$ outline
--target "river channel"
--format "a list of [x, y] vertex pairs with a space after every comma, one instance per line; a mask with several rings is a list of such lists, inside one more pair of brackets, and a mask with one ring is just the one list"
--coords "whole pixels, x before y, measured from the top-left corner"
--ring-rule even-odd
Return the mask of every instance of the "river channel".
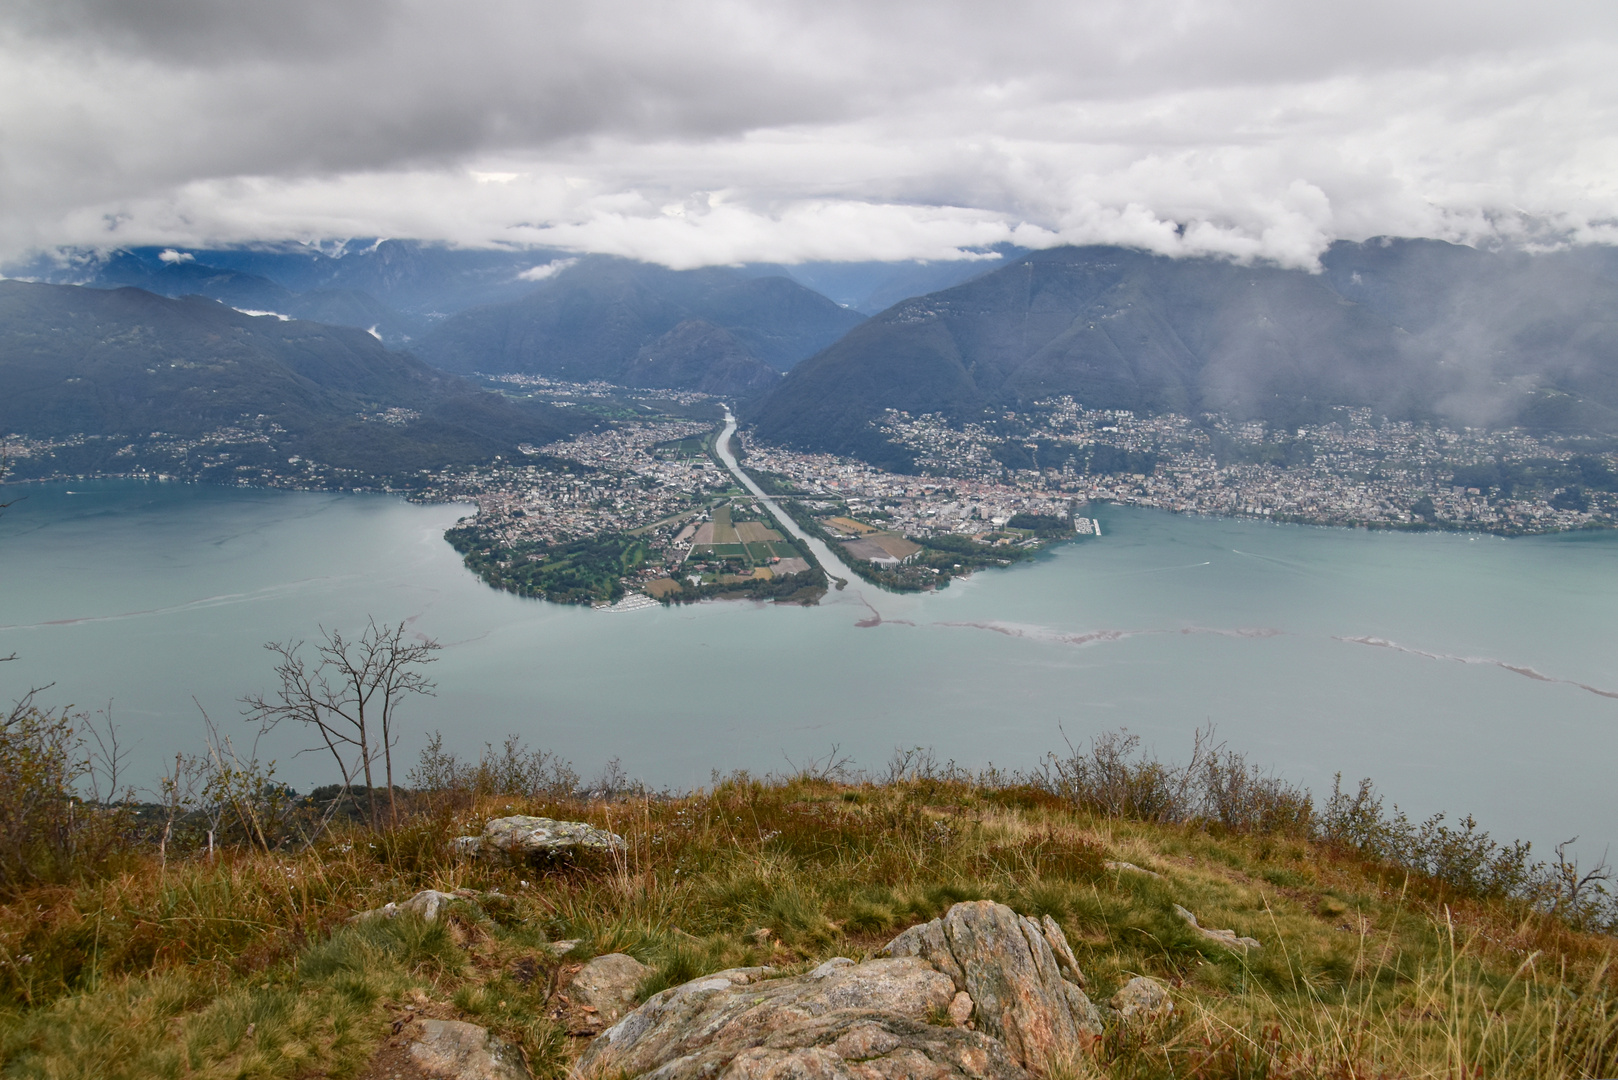
[[[1592, 855], [1618, 836], [1618, 664], [1618, 536], [1603, 533], [1513, 539], [1447, 534], [1389, 534], [1186, 517], [1138, 509], [1094, 507], [1105, 536], [1061, 545], [1029, 563], [974, 575], [934, 594], [888, 595], [856, 581], [811, 609], [738, 601], [610, 613], [522, 599], [482, 586], [441, 538], [466, 506], [419, 506], [381, 495], [280, 492], [179, 484], [103, 482], [10, 489], [23, 497], [0, 517], [0, 656], [0, 695], [52, 682], [44, 701], [112, 711], [125, 732], [136, 782], [149, 783], [164, 758], [199, 745], [199, 706], [249, 739], [235, 703], [244, 692], [268, 688], [271, 663], [262, 643], [400, 618], [446, 647], [432, 671], [439, 695], [408, 706], [403, 754], [411, 758], [433, 728], [464, 754], [512, 730], [571, 759], [589, 776], [610, 759], [656, 786], [701, 786], [718, 769], [778, 770], [838, 751], [878, 770], [895, 747], [927, 746], [963, 764], [1032, 768], [1047, 751], [1126, 724], [1165, 756], [1184, 756], [1196, 728], [1212, 723], [1232, 746], [1318, 794], [1340, 769], [1350, 780], [1367, 775], [1411, 814], [1474, 812], [1486, 828], [1546, 845], [1579, 833]], [[300, 787], [329, 778], [318, 755], [300, 755], [296, 731], [272, 733], [260, 747]]]
[[730, 442], [737, 428], [737, 422], [729, 407], [725, 405], [725, 423], [715, 442], [714, 450], [728, 470], [759, 500], [786, 531], [807, 545], [834, 581], [840, 578], [843, 585], [857, 583], [861, 580], [854, 573], [822, 540], [806, 533], [741, 467], [730, 447]]

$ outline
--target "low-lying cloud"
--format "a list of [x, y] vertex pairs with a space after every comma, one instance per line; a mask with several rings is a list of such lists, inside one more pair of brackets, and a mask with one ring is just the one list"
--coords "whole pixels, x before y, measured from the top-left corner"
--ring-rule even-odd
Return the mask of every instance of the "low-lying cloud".
[[651, 3], [647, 0], [459, 5], [388, 0], [338, 5], [296, 1], [275, 9], [192, 0], [22, 0], [0, 15], [0, 254], [46, 245], [194, 244], [385, 235], [616, 253], [673, 264], [965, 258], [990, 245], [1113, 242], [1171, 254], [1215, 254], [1308, 267], [1331, 239], [1393, 234], [1532, 244], [1618, 241], [1618, 8], [1596, 3], [1466, 3], [1302, 5], [1276, 0], [1104, 0], [1084, 4], [850, 3]]

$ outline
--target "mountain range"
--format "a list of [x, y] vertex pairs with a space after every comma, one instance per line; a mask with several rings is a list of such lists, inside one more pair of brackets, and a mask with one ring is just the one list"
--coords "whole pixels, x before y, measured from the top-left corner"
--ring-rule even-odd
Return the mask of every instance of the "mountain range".
[[[571, 257], [548, 250], [459, 249], [411, 241], [391, 240], [332, 249], [286, 244], [230, 249], [132, 249], [57, 252], [6, 270], [14, 277], [101, 289], [134, 286], [166, 297], [206, 296], [249, 314], [273, 313], [297, 319], [364, 329], [394, 348], [407, 348], [449, 371], [540, 374], [583, 381], [602, 379], [628, 385], [702, 391], [742, 400], [772, 388], [781, 371], [830, 344], [863, 318], [792, 279], [789, 268], [766, 266], [678, 271], [608, 256]], [[821, 274], [863, 296], [917, 273], [925, 283], [952, 282], [975, 264], [920, 265], [902, 264], [882, 272], [860, 265]]]
[[[1541, 432], [1618, 436], [1618, 251], [1597, 245], [1544, 253], [1485, 251], [1424, 239], [1334, 243], [1315, 272], [1210, 259], [1173, 259], [1118, 247], [1070, 247], [1023, 253], [1007, 249], [955, 264], [760, 266], [678, 271], [625, 259], [544, 251], [474, 251], [392, 240], [332, 250], [296, 244], [213, 250], [137, 249], [42, 256], [31, 270], [78, 286], [0, 282], [0, 426], [24, 434], [189, 432], [259, 414], [284, 430], [285, 445], [379, 467], [396, 457], [399, 468], [481, 459], [580, 427], [575, 416], [481, 392], [460, 374], [521, 372], [570, 380], [702, 391], [731, 399], [762, 439], [906, 468], [910, 458], [873, 424], [888, 408], [960, 421], [1066, 394], [1088, 407], [1223, 414], [1285, 427], [1315, 421], [1337, 406], [1365, 407], [1390, 417], [1468, 425], [1520, 424]], [[809, 279], [850, 298], [944, 281], [949, 287], [903, 299], [869, 318], [803, 285]], [[393, 408], [420, 415], [406, 424], [378, 424], [359, 418]]]
[[258, 456], [300, 456], [371, 475], [394, 476], [454, 464], [470, 464], [514, 452], [520, 442], [546, 443], [587, 425], [583, 418], [541, 403], [507, 399], [386, 347], [366, 331], [270, 316], [251, 316], [201, 296], [172, 300], [133, 287], [111, 290], [0, 280], [0, 431], [54, 440], [81, 433], [147, 439], [194, 440], [224, 427], [251, 429]]
[[1425, 239], [1333, 244], [1319, 272], [1241, 265], [1217, 259], [1174, 259], [1117, 247], [1067, 247], [1036, 252], [953, 288], [899, 302], [792, 370], [779, 387], [744, 411], [760, 438], [802, 448], [851, 454], [902, 469], [909, 452], [888, 442], [873, 423], [887, 408], [969, 421], [994, 408], [1024, 408], [1039, 400], [1068, 394], [1087, 407], [1189, 414], [1216, 411], [1286, 426], [1317, 420], [1332, 406], [1362, 406], [1392, 417], [1469, 424], [1519, 423], [1543, 431], [1618, 434], [1618, 286], [1611, 249], [1587, 248], [1538, 255], [1484, 251]]
[[[425, 360], [449, 371], [530, 373], [577, 381], [600, 379], [626, 385], [663, 386], [743, 397], [774, 386], [778, 373], [835, 342], [864, 318], [783, 276], [751, 276], [726, 267], [679, 271], [617, 258], [593, 257], [562, 269], [519, 300], [473, 308], [443, 320], [415, 346]], [[724, 368], [724, 375], [708, 371], [703, 357]]]

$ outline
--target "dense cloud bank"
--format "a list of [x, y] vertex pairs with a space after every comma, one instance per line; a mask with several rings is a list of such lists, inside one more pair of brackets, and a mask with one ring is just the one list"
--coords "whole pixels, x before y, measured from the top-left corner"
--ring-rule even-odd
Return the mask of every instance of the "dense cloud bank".
[[401, 0], [246, 5], [197, 0], [18, 0], [0, 11], [0, 253], [53, 245], [203, 244], [274, 238], [410, 236], [477, 245], [504, 243], [628, 255], [677, 267], [751, 261], [946, 259], [996, 244], [1121, 243], [1163, 253], [1221, 254], [1311, 268], [1330, 240], [1388, 234], [1534, 243], [1618, 240], [1618, 9], [1599, 3], [1308, 4], [1219, 0], [1104, 0], [1081, 4], [647, 2], [640, 0], [456, 4]]

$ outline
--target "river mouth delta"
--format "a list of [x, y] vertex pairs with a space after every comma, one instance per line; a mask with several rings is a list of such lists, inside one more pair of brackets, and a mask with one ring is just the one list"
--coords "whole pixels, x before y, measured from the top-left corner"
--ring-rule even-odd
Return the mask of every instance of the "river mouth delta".
[[[1609, 648], [1618, 637], [1618, 538], [1604, 531], [1512, 539], [1447, 533], [1397, 534], [1193, 517], [1127, 507], [1099, 507], [1103, 540], [1057, 545], [1024, 564], [973, 575], [937, 592], [893, 595], [856, 580], [812, 606], [717, 602], [611, 613], [522, 599], [479, 583], [441, 537], [467, 507], [411, 504], [392, 496], [251, 490], [202, 485], [103, 481], [28, 486], [7, 513], [0, 632], [7, 695], [50, 683], [49, 700], [111, 711], [129, 739], [131, 775], [154, 777], [165, 757], [200, 741], [199, 705], [222, 722], [235, 723], [240, 695], [267, 687], [271, 666], [262, 644], [377, 620], [409, 620], [411, 632], [443, 642], [435, 697], [411, 705], [402, 753], [410, 760], [434, 728], [470, 751], [513, 731], [572, 760], [587, 777], [610, 759], [655, 787], [705, 785], [715, 769], [783, 770], [836, 748], [860, 766], [878, 770], [896, 747], [924, 746], [963, 765], [1034, 768], [1044, 752], [1126, 725], [1166, 759], [1185, 755], [1196, 729], [1212, 723], [1229, 744], [1320, 796], [1339, 769], [1349, 782], [1366, 775], [1413, 816], [1472, 813], [1496, 835], [1530, 837], [1538, 850], [1575, 835], [1594, 856], [1613, 838], [1618, 802], [1609, 771], [1618, 749], [1618, 687]], [[260, 748], [293, 785], [319, 783], [321, 762], [280, 731]]]

